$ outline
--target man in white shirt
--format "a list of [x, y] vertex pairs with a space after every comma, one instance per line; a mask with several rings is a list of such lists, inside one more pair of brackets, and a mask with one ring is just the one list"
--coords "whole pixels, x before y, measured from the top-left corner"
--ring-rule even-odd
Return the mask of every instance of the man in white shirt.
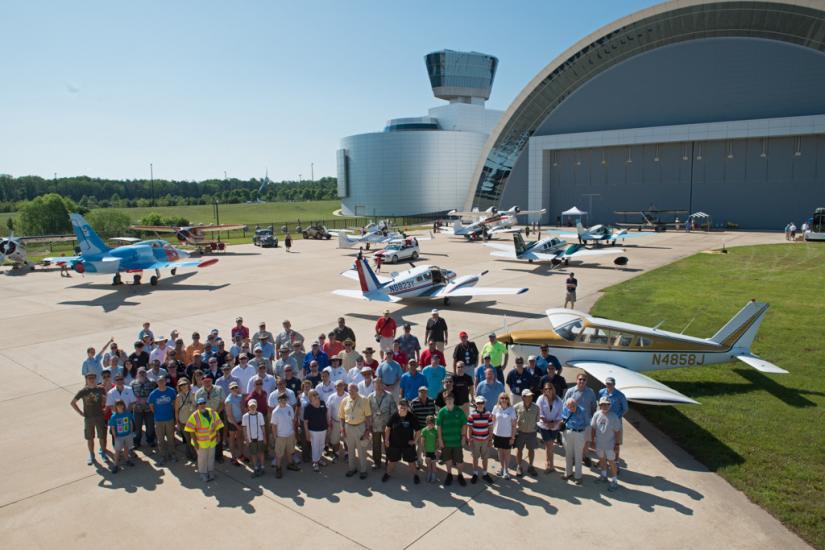
[[321, 372], [321, 382], [315, 386], [316, 391], [318, 391], [320, 399], [325, 403], [328, 398], [335, 393], [335, 384], [331, 381], [329, 373], [327, 370]]
[[348, 370], [345, 380], [348, 384], [357, 384], [361, 382], [364, 378], [362, 372], [363, 368], [365, 367], [363, 359], [359, 358], [355, 366]]
[[248, 400], [248, 412], [243, 415], [242, 424], [244, 431], [244, 440], [249, 450], [251, 457], [253, 470], [252, 477], [257, 477], [264, 474], [264, 454], [266, 446], [266, 439], [265, 432], [266, 426], [263, 414], [257, 412], [257, 402], [253, 399]]
[[156, 341], [157, 347], [151, 351], [150, 356], [150, 364], [154, 361], [158, 361], [158, 364], [165, 364], [167, 352], [169, 348], [167, 347], [168, 338], [161, 336]]
[[285, 375], [285, 369], [287, 365], [292, 366], [294, 372], [298, 371], [298, 366], [296, 360], [290, 356], [290, 348], [286, 346], [281, 346], [279, 350], [279, 358], [274, 365], [274, 375], [282, 379]]
[[324, 369], [325, 372], [329, 372], [331, 381], [334, 383], [341, 381], [346, 382], [347, 371], [341, 365], [341, 359], [338, 357], [330, 357], [330, 365]]
[[237, 379], [241, 388], [247, 388], [250, 380], [256, 375], [256, 368], [250, 364], [246, 355], [242, 353], [239, 358], [239, 364], [232, 369], [231, 375]]
[[333, 452], [333, 463], [339, 459], [338, 453], [340, 446], [342, 430], [341, 425], [341, 420], [339, 416], [339, 408], [340, 404], [346, 396], [346, 384], [342, 378], [335, 383], [335, 392], [327, 398], [326, 403], [329, 418], [328, 419], [328, 440]]
[[286, 387], [284, 378], [278, 378], [276, 384], [275, 390], [270, 393], [268, 397], [268, 405], [271, 411], [278, 405], [278, 398], [283, 395], [286, 396], [288, 404], [295, 409], [299, 403], [294, 392], [290, 389]]
[[365, 365], [361, 370], [361, 381], [357, 383], [359, 392], [359, 394], [365, 397], [369, 397], [375, 390], [376, 386], [374, 382], [373, 372], [371, 368]]
[[248, 381], [246, 388], [246, 394], [251, 393], [254, 389], [256, 380], [261, 380], [263, 383], [263, 389], [267, 394], [271, 394], [276, 387], [276, 377], [266, 373], [265, 367], [263, 364], [259, 364], [257, 368], [257, 374]]
[[276, 478], [282, 478], [284, 464], [288, 470], [300, 471], [300, 468], [290, 460], [295, 449], [296, 417], [295, 409], [287, 403], [287, 394], [279, 394], [277, 398], [277, 405], [272, 411], [271, 420], [272, 438], [274, 442], [274, 457], [272, 463], [276, 468]]
[[109, 410], [113, 410], [114, 404], [117, 400], [123, 400], [127, 411], [131, 411], [136, 399], [132, 388], [124, 385], [124, 377], [122, 373], [116, 373], [114, 378], [115, 382], [115, 386], [107, 393], [106, 406]]

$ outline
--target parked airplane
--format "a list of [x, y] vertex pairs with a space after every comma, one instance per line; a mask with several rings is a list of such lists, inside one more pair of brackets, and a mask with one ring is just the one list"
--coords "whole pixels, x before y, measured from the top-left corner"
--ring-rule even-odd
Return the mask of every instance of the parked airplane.
[[113, 274], [113, 285], [122, 284], [121, 272], [134, 273], [134, 284], [140, 284], [142, 270], [155, 270], [155, 274], [150, 279], [150, 284], [156, 286], [160, 277], [160, 269], [170, 269], [173, 276], [178, 268], [185, 267], [203, 268], [214, 264], [219, 260], [215, 258], [201, 261], [187, 260], [189, 252], [173, 247], [164, 240], [147, 240], [113, 248], [109, 248], [80, 214], [71, 213], [70, 218], [80, 249], [80, 255], [45, 258], [44, 263], [66, 266], [79, 273], [100, 274]]
[[[522, 211], [518, 206], [513, 206], [509, 210], [499, 211], [492, 207], [484, 211], [475, 210], [468, 212], [462, 212], [454, 210], [447, 213], [448, 216], [456, 216], [460, 219], [455, 220], [452, 227], [442, 228], [445, 232], [464, 237], [469, 240], [489, 240], [496, 234], [517, 232], [513, 227], [517, 220], [517, 215], [538, 214], [544, 214], [546, 209], [527, 211]], [[468, 218], [476, 220], [466, 226], [461, 223], [461, 218]]]
[[35, 236], [28, 237], [24, 236], [16, 236], [12, 233], [9, 237], [4, 238], [0, 238], [0, 265], [9, 260], [13, 269], [27, 268], [34, 269], [34, 265], [28, 261], [27, 247], [27, 243], [43, 243], [48, 242], [71, 241], [75, 240], [75, 235], [57, 235]]
[[367, 261], [362, 259], [355, 262], [355, 268], [341, 273], [341, 275], [360, 282], [360, 290], [336, 290], [332, 293], [342, 296], [373, 301], [396, 302], [406, 299], [442, 299], [446, 306], [451, 297], [487, 296], [494, 295], [515, 295], [527, 292], [528, 288], [479, 288], [474, 286], [487, 271], [475, 275], [457, 276], [456, 272], [429, 265], [420, 266], [398, 273], [392, 273], [390, 277], [384, 277], [374, 274]]
[[[641, 217], [641, 221], [636, 223], [630, 222], [619, 222], [615, 224], [618, 227], [629, 229], [646, 230], [652, 230], [658, 232], [665, 231], [669, 228], [679, 229], [684, 222], [678, 222], [678, 215], [684, 215], [688, 213], [688, 210], [676, 209], [656, 209], [653, 204], [649, 209], [638, 211], [615, 211], [614, 214], [624, 216], [637, 216]], [[673, 222], [663, 221], [661, 217], [663, 214], [677, 216]]]
[[578, 219], [576, 225], [576, 233], [558, 233], [559, 236], [565, 238], [577, 238], [579, 242], [586, 245], [588, 242], [597, 243], [608, 243], [615, 246], [617, 240], [621, 239], [623, 241], [628, 238], [634, 238], [644, 236], [644, 234], [629, 234], [628, 229], [622, 229], [616, 230], [613, 226], [599, 224], [585, 228]]
[[[570, 261], [587, 261], [586, 258], [596, 256], [624, 254], [624, 249], [588, 249], [578, 244], [570, 244], [556, 237], [551, 237], [536, 241], [525, 242], [520, 233], [513, 233], [514, 246], [494, 243], [483, 243], [488, 247], [495, 249], [490, 255], [492, 256], [530, 262], [541, 261], [549, 262], [555, 267], [563, 264], [568, 265]], [[628, 258], [621, 256], [613, 260], [616, 265], [623, 266], [628, 263]]]
[[207, 251], [224, 250], [225, 244], [219, 241], [210, 241], [206, 239], [206, 232], [242, 230], [248, 226], [241, 224], [199, 224], [201, 225], [177, 226], [131, 225], [130, 229], [137, 231], [145, 231], [159, 233], [174, 233], [181, 244], [187, 244], [195, 247], [197, 251], [202, 253]]
[[603, 383], [609, 377], [614, 378], [618, 389], [631, 401], [648, 404], [698, 404], [694, 400], [641, 373], [648, 371], [716, 364], [738, 359], [761, 372], [773, 374], [786, 374], [785, 370], [753, 354], [750, 349], [768, 308], [768, 303], [752, 301], [747, 304], [712, 337], [704, 339], [642, 326], [594, 317], [582, 312], [566, 309], [550, 309], [546, 312], [551, 326], [551, 330], [519, 330], [500, 336], [499, 340], [511, 345], [516, 352], [524, 356], [537, 353], [540, 345], [547, 345], [560, 362], [582, 369]]

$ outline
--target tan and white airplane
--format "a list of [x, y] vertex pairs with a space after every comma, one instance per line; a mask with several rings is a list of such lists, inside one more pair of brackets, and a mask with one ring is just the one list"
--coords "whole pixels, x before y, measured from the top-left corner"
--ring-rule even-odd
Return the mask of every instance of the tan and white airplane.
[[500, 336], [499, 339], [520, 355], [537, 354], [539, 345], [547, 345], [560, 362], [583, 370], [603, 383], [608, 376], [615, 379], [617, 388], [625, 394], [628, 400], [653, 405], [680, 404], [699, 404], [692, 399], [641, 373], [648, 371], [692, 367], [721, 363], [737, 359], [764, 373], [785, 375], [787, 371], [751, 353], [751, 346], [768, 308], [768, 303], [752, 301], [746, 305], [712, 337], [704, 339], [652, 328], [590, 316], [585, 313], [568, 309], [550, 309], [546, 312], [551, 326], [551, 330], [519, 330]]

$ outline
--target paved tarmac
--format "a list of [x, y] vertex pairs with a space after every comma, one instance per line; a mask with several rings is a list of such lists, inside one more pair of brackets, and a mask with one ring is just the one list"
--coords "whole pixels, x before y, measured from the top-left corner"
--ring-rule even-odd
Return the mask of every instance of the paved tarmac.
[[[583, 487], [563, 483], [559, 473], [483, 486], [414, 486], [403, 468], [386, 484], [373, 472], [366, 481], [344, 477], [344, 465], [329, 466], [316, 475], [308, 466], [277, 481], [268, 467], [265, 478], [250, 479], [248, 471], [226, 464], [218, 468], [217, 480], [204, 486], [192, 468], [181, 462], [171, 468], [158, 468], [140, 451], [138, 466], [115, 475], [86, 464], [81, 420], [68, 405], [81, 383], [80, 368], [87, 345], [98, 348], [112, 336], [128, 351], [144, 320], [150, 320], [157, 336], [177, 328], [183, 336], [216, 328], [226, 335], [236, 315], [243, 315], [250, 328], [265, 319], [274, 333], [285, 317], [309, 339], [331, 329], [342, 313], [360, 338], [359, 349], [371, 343], [372, 325], [385, 306], [331, 295], [334, 288], [355, 288], [358, 284], [337, 274], [349, 266], [356, 252], [335, 249], [336, 243], [298, 241], [292, 252], [235, 245], [214, 267], [163, 279], [158, 287], [111, 287], [109, 278], [76, 275], [64, 280], [56, 270], [0, 278], [0, 373], [0, 447], [0, 531], [6, 548], [102, 547], [145, 548], [182, 542], [204, 548], [246, 547], [327, 548], [450, 548], [493, 545], [547, 547], [554, 543], [663, 548], [802, 548], [804, 543], [763, 510], [675, 446], [669, 439], [631, 413], [622, 454], [627, 463], [619, 491], [610, 493], [587, 471]], [[490, 330], [545, 327], [544, 309], [563, 305], [565, 270], [553, 271], [541, 266], [491, 260], [488, 248], [439, 235], [434, 242], [424, 242], [421, 263], [437, 264], [465, 274], [491, 270], [482, 280], [486, 286], [528, 286], [531, 291], [521, 296], [454, 302], [446, 308], [439, 303], [390, 304], [395, 319], [411, 322], [420, 338], [431, 307], [441, 307], [453, 340], [464, 329], [479, 343]], [[783, 240], [781, 234], [737, 233], [667, 233], [635, 239], [627, 249], [628, 269], [615, 269], [610, 265], [572, 268], [580, 282], [578, 309], [589, 309], [604, 287], [701, 250]], [[543, 467], [544, 455], [539, 451], [535, 464]]]

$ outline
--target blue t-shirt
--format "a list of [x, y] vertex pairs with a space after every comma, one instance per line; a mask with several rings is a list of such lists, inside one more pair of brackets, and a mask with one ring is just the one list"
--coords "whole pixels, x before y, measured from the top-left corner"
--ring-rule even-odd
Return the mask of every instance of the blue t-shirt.
[[114, 411], [108, 422], [108, 426], [115, 428], [115, 433], [116, 437], [126, 437], [132, 435], [133, 429], [133, 418], [132, 413], [128, 412], [119, 413]]
[[409, 372], [402, 375], [400, 383], [400, 386], [404, 399], [410, 401], [418, 397], [418, 388], [428, 386], [427, 380], [421, 372], [417, 372], [412, 376]]
[[402, 375], [403, 371], [398, 363], [392, 360], [386, 360], [380, 364], [376, 372], [376, 376], [381, 379], [384, 384], [389, 385], [393, 385], [397, 383]]
[[442, 366], [434, 367], [431, 365], [424, 368], [422, 372], [423, 376], [427, 379], [428, 395], [434, 400], [441, 392], [443, 388], [443, 380], [446, 375], [446, 369]]
[[149, 395], [147, 400], [149, 404], [154, 406], [154, 417], [155, 421], [162, 422], [174, 420], [174, 411], [173, 407], [176, 396], [176, 391], [170, 387], [166, 387], [162, 392], [159, 388], [154, 389]]
[[237, 395], [231, 394], [226, 398], [225, 403], [227, 408], [231, 408], [233, 418], [235, 422], [240, 423], [242, 420], [243, 416], [241, 404], [244, 397], [239, 393]]
[[505, 391], [504, 385], [495, 378], [493, 383], [489, 384], [484, 380], [476, 386], [476, 395], [481, 395], [485, 397], [485, 410], [491, 412], [497, 403], [499, 395]]

